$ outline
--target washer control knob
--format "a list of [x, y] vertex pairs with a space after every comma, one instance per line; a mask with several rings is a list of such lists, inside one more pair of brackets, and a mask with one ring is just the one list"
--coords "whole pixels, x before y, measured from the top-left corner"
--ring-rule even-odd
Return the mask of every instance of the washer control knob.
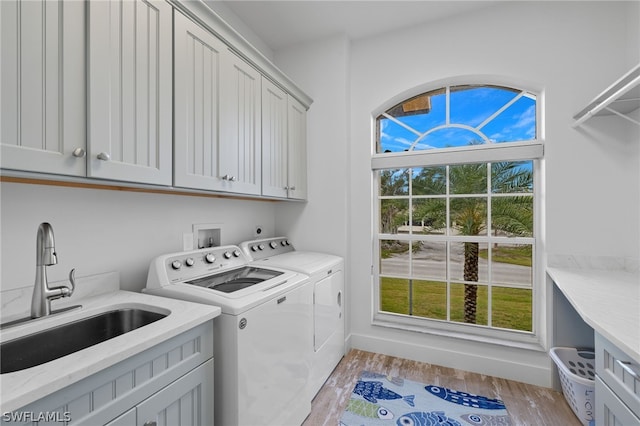
[[194, 259], [190, 257], [185, 260], [185, 262], [186, 266], [191, 267], [195, 264]]
[[258, 246], [257, 245], [253, 245], [252, 247], [251, 245], [251, 250], [255, 252], [256, 251], [258, 250]]
[[286, 240], [282, 240], [281, 242], [281, 246], [283, 246], [283, 247], [287, 245], [286, 242]]
[[277, 248], [277, 243], [275, 241], [271, 241], [273, 242], [270, 242], [269, 246], [273, 249]]
[[259, 244], [258, 249], [260, 250], [264, 250], [265, 247], [264, 244]]
[[179, 270], [181, 268], [182, 264], [179, 260], [175, 260], [171, 263], [171, 267], [175, 270]]
[[237, 258], [238, 257], [240, 257], [241, 253], [238, 249], [235, 249], [233, 252], [233, 256]]
[[225, 259], [229, 259], [233, 256], [232, 255], [231, 253], [227, 251], [227, 253], [226, 251], [223, 255]]
[[205, 259], [207, 263], [214, 263], [215, 261], [215, 257], [213, 253], [208, 253], [205, 255]]

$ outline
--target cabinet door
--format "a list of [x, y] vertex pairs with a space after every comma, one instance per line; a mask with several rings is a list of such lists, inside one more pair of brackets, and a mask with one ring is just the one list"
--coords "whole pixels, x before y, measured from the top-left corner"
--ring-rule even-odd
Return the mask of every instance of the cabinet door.
[[214, 360], [210, 360], [198, 367], [141, 403], [137, 408], [137, 425], [141, 426], [152, 424], [159, 426], [184, 426], [213, 425], [214, 417], [213, 400], [214, 402], [213, 374], [214, 368], [213, 364]]
[[262, 195], [287, 198], [288, 174], [287, 161], [288, 157], [287, 136], [287, 93], [263, 77], [262, 86]]
[[288, 149], [289, 153], [288, 162], [288, 197], [296, 199], [307, 199], [307, 164], [306, 141], [306, 108], [299, 102], [289, 95], [288, 98]]
[[136, 424], [136, 408], [133, 408], [109, 422], [104, 426], [130, 426]]
[[224, 57], [222, 80], [221, 100], [220, 179], [224, 190], [234, 192], [259, 195], [261, 192], [261, 76], [258, 71], [231, 51], [226, 51]]
[[88, 137], [88, 175], [93, 177], [136, 182], [172, 185], [172, 163], [171, 158], [172, 138], [172, 8], [167, 2], [158, 0], [104, 0], [87, 2], [89, 10], [88, 89], [89, 126]]
[[595, 382], [596, 401], [597, 405], [595, 410], [596, 416], [596, 424], [600, 426], [640, 426], [640, 419], [632, 411], [629, 407], [625, 405], [599, 377], [596, 377]]
[[221, 63], [221, 57], [227, 47], [217, 38], [177, 11], [175, 15], [174, 36], [175, 40], [174, 125], [175, 138], [174, 147], [174, 185], [191, 188], [223, 190], [223, 182], [220, 178], [219, 133], [220, 113], [219, 99]]
[[0, 154], [1, 168], [71, 175], [85, 175], [85, 89], [84, 2], [63, 2], [2, 0], [0, 4], [1, 75]]

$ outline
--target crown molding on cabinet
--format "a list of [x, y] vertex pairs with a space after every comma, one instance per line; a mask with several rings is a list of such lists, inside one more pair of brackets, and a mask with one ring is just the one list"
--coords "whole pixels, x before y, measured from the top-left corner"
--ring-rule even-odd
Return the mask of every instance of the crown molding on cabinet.
[[279, 86], [300, 102], [301, 102], [307, 110], [314, 101], [306, 94], [286, 75], [239, 33], [204, 3], [200, 0], [168, 0], [174, 7], [202, 26], [213, 33], [218, 37], [233, 51], [259, 70], [275, 84]]

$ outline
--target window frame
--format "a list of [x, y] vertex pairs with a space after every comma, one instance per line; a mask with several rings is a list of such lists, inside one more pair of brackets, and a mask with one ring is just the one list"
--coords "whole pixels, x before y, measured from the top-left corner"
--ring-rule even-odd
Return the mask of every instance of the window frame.
[[[371, 320], [372, 325], [422, 333], [461, 338], [472, 341], [487, 342], [514, 347], [543, 350], [547, 347], [546, 296], [544, 265], [544, 230], [543, 201], [544, 139], [543, 112], [544, 94], [542, 90], [533, 90], [508, 81], [457, 79], [449, 79], [413, 89], [395, 97], [372, 114], [371, 172], [372, 188], [372, 286], [373, 290]], [[381, 311], [380, 288], [381, 264], [380, 241], [386, 239], [420, 241], [420, 236], [401, 234], [382, 234], [379, 227], [381, 214], [378, 171], [386, 169], [404, 169], [414, 167], [446, 166], [464, 164], [532, 160], [534, 177], [533, 188], [534, 229], [532, 237], [525, 240], [533, 239], [532, 248], [532, 332], [505, 329], [397, 314]], [[507, 88], [517, 87], [536, 95], [536, 139], [528, 141], [489, 143], [478, 145], [403, 152], [376, 153], [378, 130], [377, 118], [390, 108], [423, 93], [461, 84], [500, 86]], [[490, 241], [490, 237], [486, 235], [470, 237], [475, 241]], [[454, 242], [462, 242], [464, 238], [458, 238]]]

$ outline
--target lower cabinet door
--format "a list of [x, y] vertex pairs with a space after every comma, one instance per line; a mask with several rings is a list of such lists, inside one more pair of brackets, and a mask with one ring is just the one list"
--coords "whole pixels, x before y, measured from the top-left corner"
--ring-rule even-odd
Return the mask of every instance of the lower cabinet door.
[[213, 425], [214, 419], [213, 395], [214, 389], [213, 385], [214, 375], [213, 358], [158, 392], [137, 406], [136, 419], [136, 425], [141, 426], [186, 426]]
[[106, 426], [130, 426], [136, 424], [136, 408], [133, 408], [118, 417], [105, 425]]
[[630, 408], [625, 405], [599, 377], [596, 377], [595, 382], [596, 401], [597, 405], [596, 410], [596, 424], [599, 426], [640, 426], [640, 419], [634, 415]]

